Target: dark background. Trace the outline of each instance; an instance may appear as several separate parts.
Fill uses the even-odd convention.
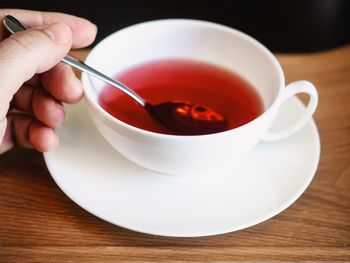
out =
[[[99,27],[98,40],[115,31],[126,26],[145,21],[164,18],[188,18],[206,20],[223,24],[240,30],[252,36],[261,42],[274,52],[303,52],[324,50],[340,46],[350,42],[350,0],[344,0],[273,0],[269,1],[249,0],[209,0],[205,1],[191,0],[184,1],[148,0],[106,1],[102,0],[82,1],[66,1],[62,0],[32,1],[1,0],[0,8],[19,8],[62,12],[74,14],[91,20]]]

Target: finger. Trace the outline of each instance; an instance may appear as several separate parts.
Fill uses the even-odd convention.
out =
[[[34,120],[31,125],[29,131],[29,141],[32,146],[37,150],[41,152],[46,152],[51,150],[57,146],[59,142],[59,140],[53,129],[44,125],[38,121]]]
[[[83,95],[83,91],[81,83],[77,78],[72,69],[69,65],[63,63],[59,63],[54,67],[41,75],[41,82],[44,88],[53,96],[60,101],[67,103],[74,103],[80,100]]]
[[[21,22],[28,27],[40,27],[56,23],[62,22],[67,24],[70,28],[73,34],[73,48],[80,48],[89,45],[94,41],[97,31],[97,27],[88,20],[71,15],[59,13],[45,12],[25,10],[15,9],[0,9],[0,20],[2,21],[6,15],[11,15],[17,18]],[[0,40],[5,37],[5,30],[3,25],[1,23],[0,28]]]
[[[32,116],[21,114],[9,114],[7,120],[7,126],[3,142],[0,146],[0,153],[6,152],[16,145],[17,146],[29,148],[34,148],[42,152],[48,151],[54,148],[59,143],[58,138],[52,129],[39,122]]]
[[[43,89],[37,89],[33,95],[32,106],[34,114],[39,121],[48,126],[54,128],[58,127],[63,121],[64,117],[64,110],[62,104],[57,101]]]
[[[59,62],[67,53],[71,46],[71,32],[68,26],[64,24],[54,24],[40,30],[38,29],[30,29],[23,32],[19,32],[6,39],[0,43],[0,77],[1,81],[0,92],[0,103],[9,103],[14,95],[24,82],[32,78],[36,73],[40,73],[51,68]]]
[[[18,145],[24,147],[30,148],[31,146],[29,139],[29,128],[33,119],[31,116],[22,114],[9,114],[3,123],[5,126],[3,127],[5,132],[2,142],[0,145],[0,154],[5,152],[11,149],[14,145]]]
[[[30,85],[24,84],[15,94],[11,102],[11,109],[15,108],[15,109],[29,113],[33,113],[32,104],[33,96],[35,92],[36,88],[37,90],[39,88]]]
[[[10,144],[28,148],[32,147],[29,141],[29,130],[30,126],[33,121],[33,117],[25,114],[19,114],[15,113],[17,114],[9,114],[8,116],[7,133],[11,135],[10,138]]]
[[[32,78],[25,82],[25,84],[32,86],[37,86],[41,84],[40,81],[39,77],[38,75],[34,75]]]

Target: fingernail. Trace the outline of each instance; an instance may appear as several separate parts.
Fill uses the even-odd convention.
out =
[[[57,23],[48,26],[42,29],[57,43],[62,44],[69,42],[70,40],[71,42],[72,35],[71,31],[68,25],[64,23]]]
[[[57,147],[59,143],[59,139],[57,135],[54,133],[54,136],[52,137],[50,142],[49,143],[50,147],[49,145],[49,150],[52,150]]]
[[[75,96],[74,101],[77,101],[82,97],[83,93],[83,86],[81,82],[78,78],[75,78],[75,85],[72,85],[75,93],[71,95],[74,95]]]
[[[83,90],[83,86],[80,80],[76,77],[75,76],[76,89],[81,90]]]
[[[91,23],[93,30],[92,31],[94,36],[95,36],[98,30],[98,28],[96,24],[92,23]]]
[[[58,102],[56,102],[56,107],[61,111],[64,113],[65,113],[65,112],[64,108],[62,104]]]

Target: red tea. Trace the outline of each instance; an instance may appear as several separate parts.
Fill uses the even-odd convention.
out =
[[[156,104],[168,101],[187,101],[207,106],[214,109],[228,120],[228,125],[227,130],[241,126],[249,122],[257,117],[262,113],[263,109],[262,101],[253,87],[246,81],[234,73],[223,68],[210,64],[192,60],[180,59],[169,59],[163,60],[152,61],[132,67],[116,75],[114,78],[123,83],[131,88],[147,101],[152,104]],[[167,134],[176,134],[164,127],[156,120],[150,116],[146,110],[131,98],[114,87],[109,85],[104,88],[99,97],[99,104],[109,113],[118,119],[133,126],[150,131]]]

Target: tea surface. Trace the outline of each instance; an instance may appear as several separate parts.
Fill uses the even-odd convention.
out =
[[[228,130],[244,125],[259,116],[263,111],[263,106],[259,95],[249,83],[233,72],[217,66],[210,64],[192,60],[180,59],[169,59],[152,61],[134,66],[116,75],[115,79],[127,85],[135,91],[148,102],[154,104],[170,101],[187,101],[198,104],[201,104],[214,109],[229,121]],[[131,125],[142,129],[159,133],[170,134],[176,134],[164,127],[148,114],[145,109],[127,95],[112,86],[108,85],[102,91],[99,97],[99,104],[109,113],[120,120]]]

